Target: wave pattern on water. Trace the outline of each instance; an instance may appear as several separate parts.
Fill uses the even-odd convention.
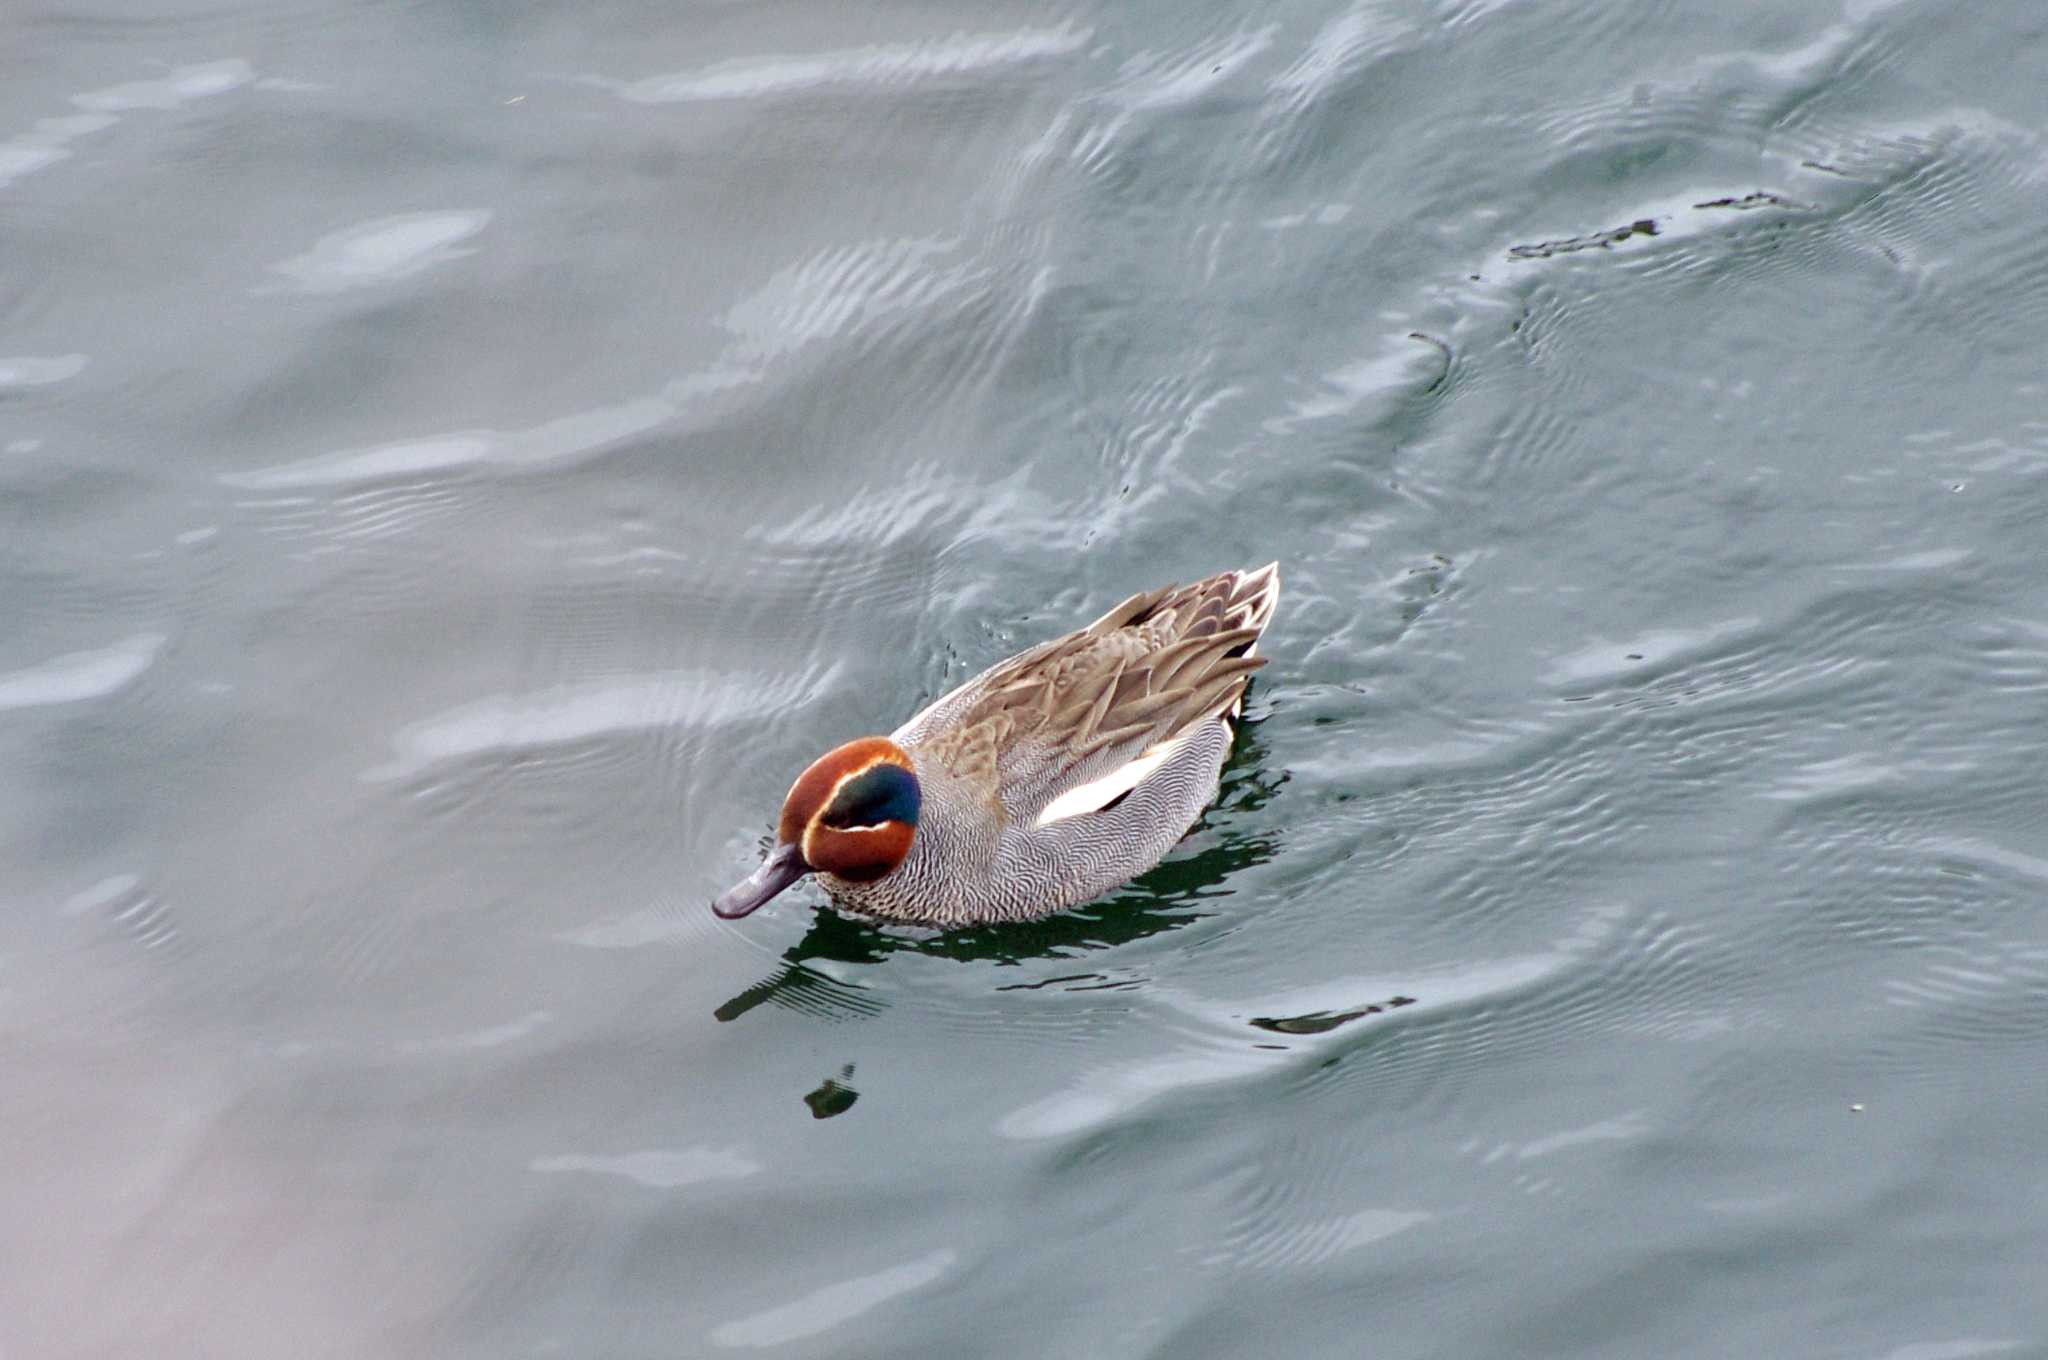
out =
[[[2038,1146],[2048,983],[2040,734],[2048,725],[2045,147],[2024,17],[1858,0],[1751,6],[1324,0],[1252,15],[1157,5],[863,14],[812,5],[469,15],[308,5],[0,25],[25,51],[0,99],[0,187],[20,268],[0,280],[0,757],[0,1025],[19,1069],[0,1222],[38,1225],[13,1343],[37,1351],[239,1354],[286,1319],[310,1349],[464,1355],[704,1348],[847,1354],[1243,1355],[1285,1334],[1291,1353],[1698,1355],[1812,1349],[1926,1360],[2040,1348]],[[803,763],[1142,587],[1277,556],[1286,594],[1218,804],[1160,867],[1102,901],[1033,925],[934,935],[849,920],[804,885],[738,926],[705,907],[756,860]]]

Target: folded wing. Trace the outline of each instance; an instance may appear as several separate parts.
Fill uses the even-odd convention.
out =
[[[988,781],[1012,819],[1039,824],[1096,811],[1125,795],[1170,756],[1176,744],[1206,721],[1236,716],[1250,673],[1264,663],[1254,650],[1278,597],[1277,563],[1255,570],[1225,572],[1191,585],[1144,592],[1127,599],[1082,630],[1018,655],[937,701],[899,730],[896,739],[907,748],[921,747],[964,778]]]

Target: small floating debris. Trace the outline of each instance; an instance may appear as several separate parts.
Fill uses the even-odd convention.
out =
[[[827,1078],[818,1088],[802,1097],[816,1120],[824,1120],[844,1113],[854,1106],[859,1093],[847,1084],[854,1071],[853,1064],[846,1064],[836,1078]]]
[[[1655,219],[1637,219],[1625,226],[1576,237],[1511,247],[1507,253],[1513,259],[1538,259],[1592,249],[1607,249],[1637,236],[1654,237],[1659,233]]]
[[[1765,207],[1775,207],[1793,210],[1811,211],[1811,205],[1799,203],[1767,191],[1757,191],[1739,197],[1731,196],[1694,204],[1694,209],[1725,209],[1744,211]]]

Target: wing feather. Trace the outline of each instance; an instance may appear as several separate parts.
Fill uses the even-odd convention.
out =
[[[1156,769],[1167,751],[1205,720],[1235,716],[1250,674],[1264,662],[1252,652],[1271,615],[1279,591],[1276,565],[1249,572],[1226,572],[1191,585],[1138,592],[1084,628],[1021,653],[938,699],[897,731],[899,743],[985,785],[1013,817],[1033,822],[1097,810]]]

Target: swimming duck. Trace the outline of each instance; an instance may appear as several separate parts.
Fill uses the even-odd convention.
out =
[[[773,846],[757,870],[714,902],[719,917],[743,918],[808,873],[846,910],[889,921],[947,927],[1042,917],[1097,896],[1157,864],[1213,800],[1250,673],[1264,663],[1254,652],[1278,600],[1278,563],[1133,595],[1087,626],[1002,661],[926,706],[888,736],[853,740],[821,756],[799,775],[783,802]]]

